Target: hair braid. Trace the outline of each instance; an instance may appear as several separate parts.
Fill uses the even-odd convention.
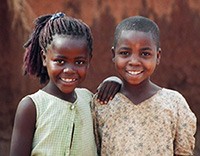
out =
[[[25,43],[24,47],[26,48],[24,59],[24,73],[27,74],[34,75],[40,78],[40,83],[47,83],[45,82],[49,80],[49,78],[46,67],[43,66],[43,64],[41,56],[41,51],[47,52],[46,48],[52,42],[53,38],[53,36],[57,34],[60,35],[67,35],[72,37],[81,38],[85,39],[87,41],[87,45],[90,56],[92,56],[92,47],[93,39],[91,31],[87,24],[78,19],[73,18],[68,16],[66,16],[62,13],[56,13],[58,14],[45,15],[38,18],[35,23],[35,28],[29,40]]]
[[[32,34],[31,35],[30,39],[24,44],[24,46],[26,49],[24,59],[24,74],[30,74],[38,76],[40,72],[41,68],[37,68],[41,66],[42,62],[40,52],[41,52],[41,48],[39,42],[39,36],[42,29],[45,25],[47,21],[51,18],[51,15],[46,15],[48,16],[43,16],[39,18],[35,21],[35,28]]]

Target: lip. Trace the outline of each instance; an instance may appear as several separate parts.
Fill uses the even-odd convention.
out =
[[[143,73],[143,70],[127,70],[126,72],[130,75],[135,76],[139,75],[139,74]]]
[[[75,78],[60,78],[62,81],[63,82],[67,84],[72,84],[76,82],[78,80]]]

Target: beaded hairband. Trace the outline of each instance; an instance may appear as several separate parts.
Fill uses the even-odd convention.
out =
[[[65,14],[61,12],[53,14],[51,18],[49,19],[51,20],[58,19],[56,18],[61,18],[65,16]]]

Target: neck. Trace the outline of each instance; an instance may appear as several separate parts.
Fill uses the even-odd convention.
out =
[[[76,95],[75,91],[68,93],[64,93],[61,91],[56,87],[51,85],[51,83],[48,83],[42,90],[48,93],[61,99],[72,103],[76,101],[77,98]]]
[[[130,84],[126,81],[123,82],[123,85],[121,91],[124,92],[130,92],[136,94],[142,93],[147,90],[149,89],[152,84],[152,82],[148,79],[144,81],[139,84],[135,85],[132,85]]]
[[[132,85],[126,82],[126,81],[124,82],[122,87],[121,89],[121,93],[123,94],[131,100],[134,104],[138,104],[143,101],[149,98],[155,94],[157,93],[157,91],[161,89],[161,88],[150,81],[150,79],[148,79],[146,80],[141,83],[137,85]]]

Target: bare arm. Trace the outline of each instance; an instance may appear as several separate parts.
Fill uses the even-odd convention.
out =
[[[35,106],[32,100],[28,97],[24,98],[19,104],[16,112],[13,130],[11,142],[11,145],[10,156],[27,156],[31,155],[32,143],[35,129],[36,117],[36,111]]]

